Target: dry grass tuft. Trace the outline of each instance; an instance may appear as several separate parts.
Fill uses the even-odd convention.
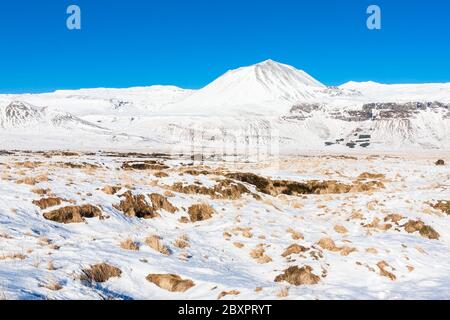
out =
[[[214,213],[214,212],[213,208],[208,204],[205,203],[201,204],[196,204],[189,207],[188,212],[191,222],[194,222],[206,220],[210,219]]]
[[[97,217],[102,218],[102,214],[101,210],[97,207],[90,205],[84,205],[82,206],[73,206],[65,207],[52,211],[44,213],[44,218],[48,220],[55,221],[55,222],[67,224],[68,223],[80,223],[85,221],[85,218],[92,218]]]
[[[102,283],[107,281],[111,278],[116,277],[121,277],[122,271],[118,268],[113,266],[106,263],[102,263],[91,266],[90,268],[82,270],[83,274],[82,273],[81,279],[86,281]]]
[[[62,203],[62,199],[60,198],[55,197],[51,197],[49,198],[43,198],[39,200],[36,200],[32,201],[33,204],[37,206],[42,210],[47,209],[47,208],[60,205]]]
[[[159,287],[165,290],[172,292],[184,292],[195,286],[194,282],[191,280],[183,280],[180,276],[173,274],[150,274],[146,277],[147,281],[148,281],[153,283]]]
[[[296,286],[303,285],[311,285],[316,284],[320,281],[320,277],[312,273],[312,268],[309,266],[305,266],[301,268],[296,266],[292,266],[285,270],[283,274],[279,275],[275,278],[275,282],[280,282],[285,281],[291,284]]]
[[[162,238],[160,237],[155,235],[151,235],[145,239],[145,243],[151,248],[167,256],[171,254],[170,249],[161,242]]]
[[[233,290],[229,291],[223,291],[218,295],[217,299],[219,300],[228,295],[239,295],[240,293],[240,291],[236,290]]]
[[[139,243],[134,241],[131,239],[126,239],[120,243],[120,246],[122,249],[134,251],[139,251],[140,245],[139,247]]]

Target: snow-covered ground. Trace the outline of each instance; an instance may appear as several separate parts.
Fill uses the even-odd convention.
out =
[[[218,298],[263,299],[450,299],[450,201],[450,84],[407,84],[391,85],[350,82],[339,87],[327,87],[303,71],[287,65],[268,60],[254,65],[229,71],[202,89],[188,90],[172,86],[157,86],[121,89],[106,88],[59,91],[41,94],[0,95],[0,299],[214,299]]]
[[[353,154],[317,155],[286,157],[253,163],[207,161],[194,164],[188,156],[149,156],[134,154],[125,155],[101,153],[82,154],[3,152],[0,158],[0,298],[12,299],[216,299],[225,291],[224,299],[450,299],[450,215],[432,206],[442,200],[450,200],[450,173],[448,165],[435,166],[437,159],[450,159],[450,154],[441,152],[431,155],[422,153],[389,155]],[[338,182],[350,186],[372,185],[368,190],[329,189],[321,194],[269,194],[257,183],[228,175],[237,172],[249,172],[274,180],[305,182],[313,180]],[[159,193],[177,209],[174,213],[161,209],[156,211],[159,216],[146,219],[127,215],[117,207],[127,191],[144,196],[145,202],[151,204],[149,194]],[[85,204],[96,206],[101,210],[102,218],[86,218],[85,222],[64,224],[45,219],[44,215],[56,209]],[[194,283],[184,292],[170,292],[145,279],[150,274],[174,274]],[[99,263],[106,263],[121,270],[120,277],[111,277],[106,282],[82,281],[82,270]],[[231,185],[244,185],[248,192],[235,192],[222,197],[216,193],[194,192],[174,187],[178,181],[187,186],[212,188],[225,179],[232,179]],[[318,283],[296,285],[294,281],[273,281],[291,266],[300,268],[308,266],[312,269],[303,280]],[[214,212],[203,220],[192,222],[188,210],[194,204],[208,204]],[[55,197],[63,202],[42,210],[32,201]],[[150,236],[160,236],[160,251],[151,248],[146,240]],[[411,231],[411,221],[423,221],[425,228]],[[120,245],[130,239],[140,249],[130,250]],[[120,186],[113,195],[105,186]],[[281,255],[293,244],[293,253]]]

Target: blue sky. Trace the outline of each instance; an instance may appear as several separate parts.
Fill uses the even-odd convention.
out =
[[[158,84],[171,84],[189,88],[200,88],[229,69],[252,64],[270,58],[304,70],[325,84],[338,85],[350,80],[360,81],[371,80],[388,83],[423,82],[450,82],[450,1],[444,0],[411,1],[407,0],[226,0],[2,0],[0,6],[0,92],[39,92],[60,89],[88,87],[123,87]],[[79,5],[82,11],[82,31],[69,31],[66,27],[66,8],[73,3]],[[366,28],[366,8],[371,4],[378,4],[382,10],[382,31],[371,31]]]

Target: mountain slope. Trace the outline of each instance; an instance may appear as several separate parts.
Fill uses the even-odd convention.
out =
[[[178,105],[174,106],[169,110],[173,111],[183,109],[183,111],[207,114],[229,110],[233,111],[237,109],[250,112],[259,112],[266,106],[270,107],[273,105],[287,105],[294,102],[314,100],[323,95],[327,88],[325,86],[302,70],[298,70],[291,66],[275,62],[276,61],[268,60],[257,64],[229,71],[205,87],[192,94]],[[248,106],[243,109],[242,106]]]

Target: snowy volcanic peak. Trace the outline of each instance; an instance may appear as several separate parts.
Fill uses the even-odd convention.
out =
[[[249,71],[254,73],[259,82],[268,86],[282,87],[297,86],[310,86],[314,87],[325,88],[325,86],[321,83],[302,70],[298,70],[292,66],[276,62],[272,60],[267,60],[249,67],[245,67],[229,72],[232,73],[238,73],[244,71]]]
[[[279,63],[271,60],[268,60],[257,64],[229,71],[217,79],[207,86],[188,97],[185,102],[195,108],[195,106],[227,106],[250,105],[257,105],[266,102],[291,102],[311,100],[325,94],[324,91],[328,88],[306,73],[291,66]]]

